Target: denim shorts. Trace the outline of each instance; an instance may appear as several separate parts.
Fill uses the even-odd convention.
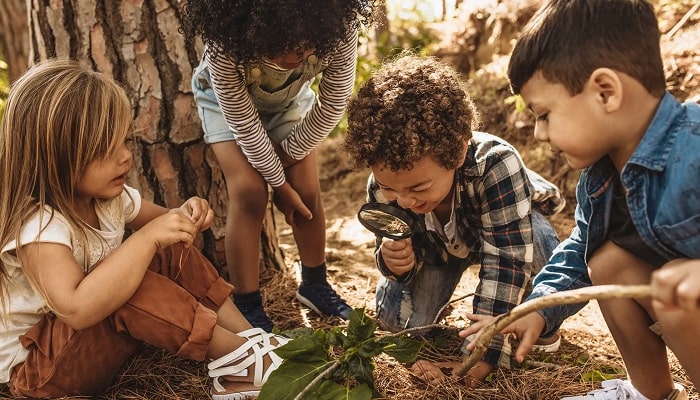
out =
[[[203,59],[199,66],[193,71],[192,86],[204,135],[203,140],[208,144],[226,141],[236,140],[236,133],[226,121],[223,114],[212,85],[207,60]],[[274,112],[259,113],[260,121],[273,142],[278,143],[285,139],[291,132],[293,127],[301,123],[312,107],[316,98],[315,92],[311,88],[312,81],[301,82],[299,93],[291,99],[287,105]],[[275,99],[276,93],[267,93],[266,98]]]

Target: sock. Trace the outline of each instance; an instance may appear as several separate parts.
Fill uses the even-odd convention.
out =
[[[302,284],[311,284],[326,283],[326,266],[325,262],[320,265],[316,267],[309,267],[301,264],[301,272]]]
[[[262,299],[261,292],[258,290],[253,292],[244,294],[233,294],[233,300],[234,304],[240,309],[247,309],[253,306],[262,306]]]

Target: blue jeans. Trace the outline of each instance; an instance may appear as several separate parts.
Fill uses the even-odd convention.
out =
[[[382,277],[377,287],[376,296],[376,306],[377,318],[382,328],[396,332],[404,329],[432,324],[441,308],[450,300],[463,274],[468,267],[475,264],[480,264],[478,252],[473,252],[467,259],[460,259],[450,256],[446,265],[441,262],[437,263],[427,258],[418,274],[407,284],[402,284]],[[532,277],[546,264],[555,247],[560,243],[554,228],[540,212],[533,209],[532,214],[532,221],[534,248],[532,271]],[[524,297],[528,295],[532,288],[530,280]]]

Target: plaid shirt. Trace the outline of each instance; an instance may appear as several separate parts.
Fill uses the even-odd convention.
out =
[[[475,131],[468,148],[464,163],[455,172],[455,187],[458,192],[452,220],[456,222],[459,234],[471,251],[467,261],[481,266],[479,273],[479,281],[473,302],[474,313],[493,316],[507,312],[520,303],[530,278],[534,247],[530,213],[532,205],[536,204],[545,215],[556,213],[564,207],[564,201],[557,187],[526,168],[516,149],[505,141],[495,136]],[[448,255],[444,241],[434,232],[425,230],[425,215],[419,215],[420,226],[413,238],[414,252],[417,261],[413,271],[400,281],[409,282],[426,261],[446,264],[455,258]],[[510,346],[498,335],[492,342],[484,357],[485,361],[495,365],[510,366]],[[371,176],[368,186],[368,201],[387,202]],[[385,266],[378,249],[382,238],[377,238],[377,265],[383,275],[392,280],[397,280]]]

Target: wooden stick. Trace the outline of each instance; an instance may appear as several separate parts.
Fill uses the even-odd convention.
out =
[[[499,316],[489,325],[484,328],[476,341],[475,347],[469,356],[454,373],[458,376],[464,376],[482,357],[492,338],[511,323],[536,310],[559,305],[580,303],[595,299],[645,298],[651,295],[650,285],[598,285],[555,293],[531,300],[518,305],[509,312]]]

